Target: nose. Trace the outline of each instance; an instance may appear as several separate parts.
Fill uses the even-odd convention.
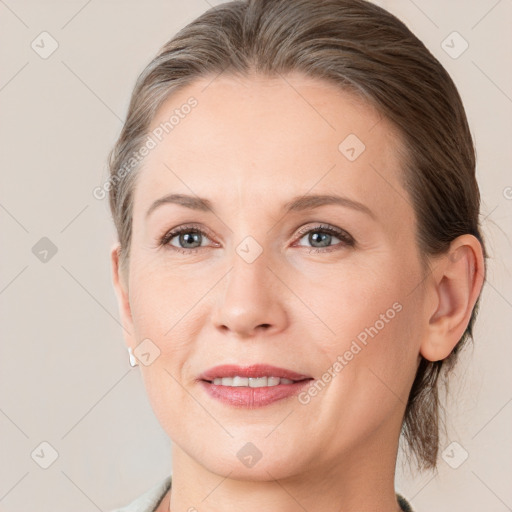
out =
[[[231,261],[231,269],[226,276],[217,298],[212,316],[215,327],[227,333],[231,332],[242,338],[248,338],[264,333],[268,335],[279,332],[287,327],[288,317],[285,307],[285,301],[286,288],[276,277],[274,269],[269,270],[265,250],[254,262],[249,263],[235,252]]]

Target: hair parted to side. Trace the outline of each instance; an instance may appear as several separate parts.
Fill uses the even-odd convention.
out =
[[[120,244],[120,266],[127,269],[131,242],[133,192],[140,163],[121,178],[119,172],[147,138],[150,124],[157,110],[170,95],[198,78],[222,73],[248,77],[257,75],[275,78],[290,72],[301,72],[309,77],[326,80],[369,101],[385,117],[393,123],[401,136],[402,178],[415,212],[417,223],[417,241],[425,271],[429,271],[427,257],[446,253],[452,240],[463,234],[473,234],[481,243],[485,259],[487,255],[479,222],[480,196],[475,174],[475,152],[462,101],[450,76],[419,39],[397,18],[380,7],[363,0],[243,0],[221,4],[210,9],[188,25],[162,47],[157,55],[141,73],[134,87],[124,127],[109,156],[109,168],[113,185],[109,192],[110,205]],[[407,403],[402,428],[402,433],[420,470],[436,468],[439,443],[439,406],[438,379],[442,370],[451,371],[461,349],[473,335],[473,327],[480,301],[479,296],[466,330],[451,354],[445,360],[432,362],[422,357]]]

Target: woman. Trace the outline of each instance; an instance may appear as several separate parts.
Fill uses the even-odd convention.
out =
[[[485,277],[485,248],[479,225],[479,192],[475,177],[474,149],[461,99],[447,72],[405,25],[383,9],[362,0],[250,0],[220,4],[189,24],[164,46],[139,77],[132,96],[126,123],[110,156],[110,204],[119,239],[111,253],[114,284],[132,364],[139,364],[152,408],[172,443],[172,485],[170,476],[123,510],[156,511],[389,511],[412,510],[409,502],[394,490],[395,463],[401,433],[420,469],[435,469],[438,452],[438,377],[451,368],[472,330]]]

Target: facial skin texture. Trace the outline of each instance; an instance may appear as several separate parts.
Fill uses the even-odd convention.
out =
[[[431,261],[432,270],[424,278],[415,241],[416,224],[412,206],[401,184],[396,134],[391,125],[372,108],[331,84],[292,73],[282,78],[205,77],[171,96],[156,114],[151,130],[169,118],[192,95],[199,103],[146,157],[135,188],[132,238],[128,276],[119,272],[117,246],[111,248],[113,278],[128,346],[134,348],[147,337],[160,349],[160,356],[149,366],[138,364],[154,413],[172,441],[173,481],[170,510],[181,512],[193,507],[200,511],[295,511],[302,507],[309,511],[398,511],[393,480],[399,434],[407,399],[421,354],[433,361],[447,357],[464,332],[483,281],[483,258],[479,242],[469,234],[453,241],[450,254]],[[220,364],[267,363],[310,375],[318,380],[348,350],[359,333],[374,325],[397,302],[403,307],[355,356],[304,406],[295,396],[257,409],[237,409],[210,398],[196,381],[201,371]],[[337,194],[365,204],[376,218],[347,207],[331,205],[284,214],[283,205],[294,197],[315,194]],[[183,255],[171,247],[158,247],[159,239],[173,228],[190,223],[205,231],[200,249]],[[208,198],[216,212],[198,211],[174,204],[159,205],[146,220],[146,212],[154,201],[172,192]],[[301,227],[317,228],[322,223],[348,231],[356,245],[345,245],[335,235],[326,249],[306,234],[297,234]],[[252,236],[263,249],[260,257],[248,264],[235,250],[246,236]],[[349,134],[356,134],[367,148],[352,162],[337,147]],[[244,466],[236,454],[249,441],[263,454],[252,468]],[[169,510],[169,495],[160,510]],[[180,247],[178,235],[171,243]]]

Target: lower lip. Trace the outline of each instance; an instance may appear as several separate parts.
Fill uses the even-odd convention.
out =
[[[210,396],[226,404],[240,408],[254,408],[269,405],[275,402],[298,394],[302,389],[310,384],[313,379],[299,381],[292,384],[279,384],[275,386],[257,387],[253,388],[244,386],[234,387],[218,385],[205,381],[199,381],[203,388]]]

